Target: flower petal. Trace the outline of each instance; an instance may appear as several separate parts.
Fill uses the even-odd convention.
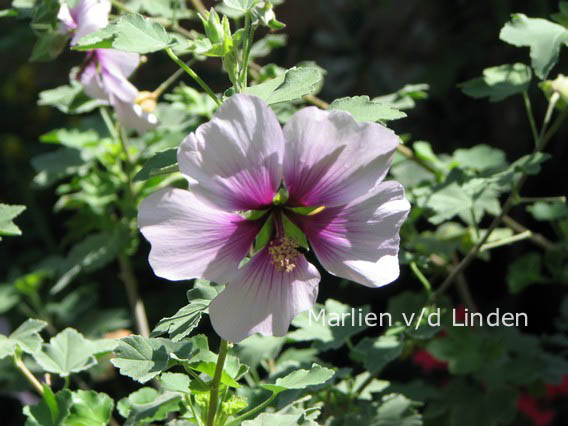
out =
[[[127,102],[123,101],[118,98],[111,95],[111,102],[115,110],[118,120],[124,128],[135,129],[140,135],[150,130],[158,124],[158,120],[155,114],[145,112],[140,105],[138,105],[132,102]]]
[[[244,210],[259,209],[270,204],[281,182],[281,161],[284,142],[281,128],[273,112],[260,98],[249,95],[237,94],[228,99],[217,111],[211,121],[200,126],[183,141],[178,151],[178,161],[181,172],[186,176],[193,192],[204,201],[226,210]]]
[[[107,70],[114,75],[120,75],[126,78],[130,76],[138,66],[140,61],[140,55],[133,52],[127,52],[114,49],[97,49],[96,51],[101,67]]]
[[[323,111],[313,106],[299,111],[289,120],[284,128],[284,135],[287,142],[284,160],[284,177],[290,196],[289,204],[301,206],[335,206],[344,205],[371,190],[386,174],[394,151],[399,143],[399,138],[390,130],[380,124],[356,122],[350,114],[342,111]]]
[[[138,90],[136,88],[126,77],[115,69],[111,71],[101,65],[101,76],[105,92],[110,96],[111,95],[120,99],[125,102],[134,102],[138,94]]]
[[[79,76],[79,80],[82,85],[84,90],[87,95],[95,99],[98,99],[108,101],[109,97],[105,90],[101,76],[97,69],[96,61],[90,60],[87,66],[84,68]]]
[[[410,209],[410,204],[404,197],[403,187],[397,182],[389,181],[380,184],[369,193],[362,197],[343,207],[327,208],[314,216],[303,216],[295,215],[294,218],[306,234],[316,255],[324,268],[333,274],[372,287],[382,286],[395,280],[399,274],[398,252],[399,248],[399,229],[406,218]]]
[[[211,322],[215,330],[222,338],[234,342],[238,342],[255,333],[266,335],[282,336],[287,333],[290,323],[297,314],[313,307],[317,297],[320,274],[314,266],[307,262],[302,254],[297,259],[296,268],[290,272],[277,271],[272,264],[270,256],[265,248],[251,259],[246,265],[242,267],[221,293],[212,302],[209,307]]]
[[[195,278],[203,278],[218,282],[225,282],[237,272],[240,261],[244,258],[262,223],[247,220],[237,215],[221,211],[207,206],[189,191],[179,189],[167,188],[155,192],[143,200],[139,208],[138,221],[141,232],[152,245],[149,261],[156,275],[171,280],[179,280]]]
[[[110,0],[79,0],[76,6],[70,9],[70,13],[76,25],[76,32],[72,39],[71,43],[72,45],[76,44],[81,37],[90,33],[94,32],[107,26],[108,24],[108,19],[111,8],[111,4]]]

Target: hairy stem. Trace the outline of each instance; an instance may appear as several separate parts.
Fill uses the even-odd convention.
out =
[[[13,359],[16,367],[23,375],[34,388],[38,393],[39,395],[43,396],[44,391],[41,383],[26,366],[22,360],[19,355],[14,355]]]
[[[129,257],[123,254],[118,257],[120,269],[120,277],[125,285],[130,306],[133,312],[139,334],[145,337],[149,337],[150,331],[145,308],[143,301],[140,296],[138,290],[138,283],[133,271]]]
[[[213,379],[210,385],[210,393],[207,420],[206,426],[214,426],[217,412],[218,400],[220,383],[225,361],[227,355],[228,349],[228,343],[225,339],[221,339],[220,348],[215,371]]]
[[[243,44],[243,54],[239,79],[241,83],[241,88],[244,89],[247,87],[248,79],[247,74],[249,58],[250,48],[254,31],[251,26],[250,12],[245,13],[244,41]]]
[[[175,63],[179,66],[198,83],[201,88],[215,101],[219,107],[222,103],[221,101],[208,85],[185,63],[177,57],[171,48],[167,48],[166,52]]]
[[[530,99],[526,90],[522,92],[524,103],[527,114],[529,120],[531,131],[535,145],[538,143],[538,133],[535,120],[530,101]]]
[[[200,15],[201,13],[204,17],[207,12],[207,10],[201,0],[190,0],[195,10],[196,9]]]

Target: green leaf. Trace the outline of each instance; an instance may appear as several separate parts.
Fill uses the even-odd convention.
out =
[[[14,236],[21,235],[21,230],[11,221],[24,211],[27,207],[20,205],[8,205],[0,203],[0,236]]]
[[[470,224],[474,223],[473,216],[475,216],[475,222],[479,224],[485,212],[493,214],[498,214],[500,210],[500,206],[497,197],[498,194],[495,189],[491,188],[486,180],[480,179],[473,179],[461,185],[455,181],[447,184],[434,192],[426,201],[425,205],[434,211],[434,215],[428,218],[430,222],[437,225],[452,218],[457,215],[466,223]]]
[[[18,10],[16,9],[4,9],[0,10],[0,18],[11,17],[19,16],[18,15]]]
[[[104,232],[90,235],[78,244],[74,246],[60,266],[60,275],[58,280],[54,286],[50,289],[50,294],[55,294],[62,290],[76,278],[81,273],[88,273],[94,271],[103,267],[113,260],[118,254],[123,243],[123,233],[117,229],[114,233]]]
[[[368,121],[373,122],[394,120],[406,117],[405,113],[377,101],[371,101],[368,96],[357,96],[353,97],[347,97],[335,100],[329,105],[329,109],[333,109],[345,111],[350,113],[356,121]]]
[[[266,413],[262,413],[254,419],[245,421],[242,424],[242,426],[297,426],[300,418],[302,414],[282,414]]]
[[[150,19],[138,14],[128,14],[122,16],[114,23],[105,28],[83,36],[73,48],[76,50],[90,50],[100,48],[110,48],[143,54],[165,49],[172,46],[172,39],[165,30],[163,26]]]
[[[39,155],[32,158],[31,163],[37,174],[34,178],[34,184],[40,187],[46,187],[52,184],[66,176],[76,174],[79,169],[85,162],[79,150],[68,148],[61,148],[54,151]]]
[[[160,384],[160,388],[163,390],[174,392],[186,393],[190,392],[190,378],[186,374],[178,373],[173,373],[167,372],[161,374],[159,378]]]
[[[133,335],[121,339],[114,351],[116,357],[110,361],[115,367],[119,368],[122,375],[125,375],[141,383],[144,383],[152,379],[170,366],[170,362],[174,363],[179,359],[187,359],[191,357],[193,349],[193,342],[174,343],[166,339],[160,338],[145,338],[141,336]]]
[[[285,338],[281,337],[265,336],[259,334],[255,334],[250,336],[234,347],[240,360],[245,364],[249,366],[253,369],[257,367],[262,360],[276,359],[281,349],[285,342]]]
[[[381,426],[423,426],[422,416],[417,409],[420,404],[410,400],[406,396],[399,394],[392,394],[383,396],[381,403],[377,411],[377,415],[372,425]]]
[[[84,93],[81,84],[74,80],[71,80],[71,85],[64,85],[53,89],[45,90],[39,93],[39,98],[38,105],[43,106],[52,106],[67,114],[79,114],[89,112],[104,104],[104,102],[100,100],[90,98]]]
[[[357,308],[353,308],[332,299],[328,299],[325,304],[325,309],[320,306],[314,308],[295,317],[292,324],[299,329],[288,333],[287,337],[295,341],[313,341],[316,348],[322,351],[333,349],[337,349],[344,345],[349,338],[368,328],[367,325],[358,321],[357,317],[360,313],[363,317],[370,312],[370,307],[367,305]],[[341,321],[344,317],[345,321]]]
[[[46,322],[34,319],[28,319],[8,336],[0,335],[0,359],[11,356],[16,352],[17,348],[27,353],[33,354],[41,349],[41,344],[43,341],[39,333],[43,329],[47,326]]]
[[[366,370],[373,374],[380,371],[389,363],[400,356],[404,345],[398,336],[383,335],[375,339],[369,338],[365,338],[358,343],[353,350],[352,356],[358,361],[363,362]]]
[[[562,219],[568,217],[568,204],[561,202],[537,202],[532,205],[527,207],[527,211],[531,213],[536,220],[543,221],[550,221]]]
[[[246,12],[252,8],[257,2],[259,0],[223,0],[224,5],[233,9],[240,12]]]
[[[529,252],[516,259],[511,263],[509,265],[506,279],[510,292],[514,294],[521,292],[525,288],[534,284],[538,284],[547,282],[547,279],[543,276],[541,255],[536,252]]]
[[[145,162],[143,168],[137,173],[133,179],[133,181],[143,181],[155,176],[173,173],[179,171],[177,163],[177,148],[173,148],[168,150],[156,153],[154,156]]]
[[[44,344],[42,351],[33,353],[34,358],[44,370],[65,377],[71,374],[85,370],[96,364],[96,360],[94,355],[111,351],[114,345],[108,341],[90,341],[86,339],[77,331],[68,327],[50,340],[49,344]]]
[[[0,315],[7,313],[10,310],[20,301],[20,295],[13,285],[9,284],[0,284]]]
[[[494,148],[485,144],[480,144],[471,148],[463,149],[458,149],[453,153],[453,157],[460,167],[471,169],[477,171],[483,171],[493,169],[497,169],[507,165],[505,154],[502,150]]]
[[[530,68],[524,64],[518,63],[498,66],[485,69],[482,76],[462,83],[459,86],[465,94],[474,98],[478,98],[489,97],[489,102],[498,102],[510,96],[521,93],[528,89],[532,75]]]
[[[66,425],[66,419],[69,413],[72,402],[72,393],[68,390],[63,390],[56,393],[54,402],[57,408],[57,416],[53,417],[52,414],[52,410],[44,398],[37,404],[33,406],[26,406],[23,410],[24,415],[27,417],[26,426],[62,426]]]
[[[191,359],[187,361],[187,366],[196,371],[207,374],[213,379],[215,371],[218,356],[209,350],[207,337],[203,335],[197,335],[192,338],[191,342],[196,350]],[[241,364],[237,357],[229,354],[226,359],[224,369],[221,378],[221,383],[234,388],[239,388],[240,386],[237,382],[248,370],[247,366]]]
[[[244,92],[257,96],[261,98],[270,105],[273,104],[295,100],[312,93],[316,91],[323,77],[321,70],[314,67],[295,67],[286,71],[286,73],[273,79],[257,85],[249,87]]]
[[[428,98],[429,84],[410,84],[401,88],[397,92],[373,98],[373,101],[377,101],[392,108],[400,110],[415,108],[417,100],[423,100]]]
[[[450,327],[447,331],[448,335],[441,339],[435,339],[429,342],[425,349],[435,357],[448,362],[449,371],[453,374],[458,375],[464,375],[474,373],[486,367],[500,358],[506,350],[505,342],[499,336],[492,334],[479,332],[476,328],[468,328],[462,327],[456,328]]]
[[[301,369],[293,372],[282,378],[278,378],[275,384],[261,384],[262,387],[275,393],[278,393],[290,389],[303,389],[309,386],[322,384],[326,382],[334,376],[334,371],[314,363],[310,370]]]
[[[117,408],[120,414],[127,419],[124,425],[136,425],[165,420],[170,412],[177,411],[179,408],[180,395],[172,392],[165,392],[161,394],[156,390],[148,387],[144,387],[133,393],[119,401]]]
[[[55,31],[49,32],[41,34],[34,46],[29,60],[32,62],[44,62],[51,61],[58,57],[65,47],[70,36],[58,30]]]
[[[287,41],[287,35],[283,34],[268,34],[268,35],[254,43],[251,48],[249,55],[251,59],[256,58],[263,57],[269,55],[273,49],[279,48],[285,46]]]
[[[197,287],[187,292],[187,297],[189,304],[181,308],[174,316],[161,319],[152,332],[152,337],[159,336],[168,333],[173,342],[177,342],[188,336],[195,327],[197,327],[203,313],[206,313],[211,300],[218,294],[218,288],[210,286],[196,285]]]
[[[109,423],[112,413],[114,402],[108,395],[90,390],[79,390],[72,393],[72,404],[69,415],[65,420],[65,425],[72,426],[105,426]]]
[[[521,47],[525,46],[530,48],[531,63],[536,75],[541,79],[545,79],[550,71],[557,62],[561,45],[568,43],[568,31],[562,26],[541,18],[530,18],[523,14],[513,14],[511,19],[501,30],[500,35],[500,39],[515,46]]]

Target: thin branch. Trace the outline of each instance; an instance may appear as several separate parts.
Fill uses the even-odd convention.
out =
[[[133,271],[129,258],[126,255],[122,254],[118,257],[120,268],[120,277],[125,285],[127,292],[129,303],[134,314],[139,334],[145,337],[149,337],[150,331],[145,308],[143,301],[140,296],[138,290],[138,283]]]
[[[166,52],[173,61],[197,82],[202,89],[215,101],[219,107],[222,103],[221,101],[213,91],[193,70],[185,63],[178,58],[175,54],[171,48],[167,48]]]
[[[22,360],[18,355],[14,355],[14,362],[17,369],[19,370],[38,393],[39,395],[43,396],[44,391],[43,386],[41,383],[26,366]]]
[[[507,226],[513,230],[518,233],[522,233],[528,231],[530,232],[530,240],[535,244],[539,246],[545,250],[552,250],[555,248],[555,244],[540,234],[531,231],[523,225],[519,223],[508,215],[503,216],[503,223]]]
[[[228,350],[228,343],[225,339],[221,339],[220,347],[214,375],[212,382],[211,382],[209,402],[207,417],[207,426],[215,426],[215,421],[218,403],[219,387],[226,357]]]
[[[190,0],[194,8],[195,9],[201,14],[204,16],[206,15],[207,11],[206,7],[204,5],[201,0]]]
[[[523,172],[503,206],[500,214],[494,218],[483,237],[462,260],[432,295],[433,300],[448,289],[453,283],[456,277],[469,266],[472,261],[476,258],[481,248],[487,241],[491,234],[499,225],[505,216],[515,204],[517,197],[527,178],[527,174]],[[554,134],[558,129],[568,114],[565,109],[560,116],[559,115],[553,124],[547,132],[547,127],[551,117],[552,111],[551,104],[553,108],[556,101],[553,96],[551,97],[538,141],[533,152],[533,155],[543,150]]]

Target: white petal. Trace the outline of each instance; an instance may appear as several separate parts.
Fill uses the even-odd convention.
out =
[[[238,94],[231,97],[221,106],[210,121],[202,125],[183,141],[178,151],[178,161],[180,170],[187,178],[193,192],[204,201],[226,210],[242,210],[259,209],[271,203],[273,197],[281,182],[281,161],[284,145],[282,131],[274,113],[260,98],[248,95]]]
[[[373,191],[345,206],[326,209],[313,216],[297,216],[296,219],[306,234],[315,253],[324,268],[333,274],[372,287],[382,286],[395,280],[399,274],[398,254],[400,238],[399,231],[410,210],[410,205],[405,198],[402,186],[393,180],[378,185]]]
[[[291,272],[277,271],[270,261],[270,256],[265,248],[251,259],[229,282],[223,292],[214,299],[209,308],[211,322],[216,332],[223,338],[232,342],[238,342],[255,333],[273,336],[284,336],[287,332],[292,319],[298,314],[312,308],[317,297],[320,274],[314,266],[307,262],[302,254],[297,259],[297,267]]]
[[[171,280],[179,280],[195,278],[203,278],[218,282],[224,282],[236,274],[240,262],[245,256],[259,229],[260,225],[255,222],[244,219],[238,215],[217,210],[204,204],[189,191],[178,189],[167,188],[155,192],[142,201],[139,207],[138,224],[142,233],[152,246],[149,257],[149,261],[156,275]]]
[[[385,177],[399,139],[392,131],[377,123],[357,123],[350,114],[342,111],[323,111],[314,107],[308,107],[299,111],[289,120],[284,128],[284,135],[287,142],[284,160],[284,175],[286,184],[289,191],[291,204],[307,206],[335,206],[344,205],[369,191]]]

